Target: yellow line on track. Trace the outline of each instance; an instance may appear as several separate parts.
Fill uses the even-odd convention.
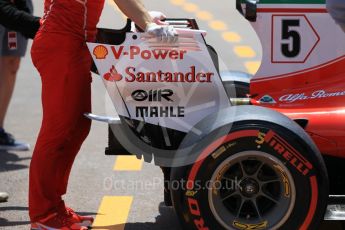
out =
[[[240,57],[243,58],[252,58],[256,56],[256,52],[249,46],[235,46],[234,49],[235,54]]]
[[[199,9],[198,5],[197,5],[193,3],[187,3],[183,5],[183,9],[188,12],[197,12]]]
[[[209,22],[209,26],[213,29],[217,31],[223,31],[227,29],[227,27],[226,23],[222,22],[224,21],[218,20],[212,20]]]
[[[137,156],[117,156],[113,169],[113,170],[118,171],[140,171],[142,168],[143,164],[143,160],[140,160],[135,157]]]
[[[175,5],[183,5],[185,2],[185,0],[170,0],[171,3]]]
[[[196,11],[196,16],[198,19],[208,21],[213,19],[213,15],[209,12],[207,11],[198,11],[197,13]]]
[[[200,7],[193,3],[188,2],[188,0],[170,0],[171,4],[181,7],[186,12],[194,13],[197,19],[208,22],[209,27],[215,31],[221,32],[222,37],[224,41],[231,43],[238,43],[242,42],[242,38],[240,34],[233,31],[229,31],[227,25],[224,21],[215,19],[211,12],[205,10],[199,9]],[[256,52],[249,46],[240,45],[242,46],[235,46],[233,52],[239,57],[244,59],[243,63],[249,73],[254,74],[256,73],[260,65],[260,61],[250,61],[245,59],[249,59],[256,57]]]
[[[133,196],[105,196],[103,198],[96,217],[94,222],[92,226],[93,229],[102,230],[123,230],[127,221],[131,206],[133,200]]]
[[[229,42],[236,43],[240,42],[242,40],[240,35],[239,34],[235,32],[227,31],[228,32],[224,32],[222,35],[222,36],[224,40]]]
[[[245,67],[246,67],[248,72],[251,74],[255,74],[258,70],[261,64],[261,62],[259,61],[247,61],[249,62],[245,62]]]

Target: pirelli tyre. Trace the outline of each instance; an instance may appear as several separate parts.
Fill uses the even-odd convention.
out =
[[[253,122],[240,121],[234,124],[228,134],[220,137],[211,132],[200,144],[201,154],[195,164],[179,168],[173,168],[171,178],[171,189],[173,204],[184,229],[214,230],[229,229],[299,229],[303,230],[316,229],[323,218],[327,203],[328,193],[328,179],[326,169],[321,156],[312,142],[308,139],[303,138],[291,129],[273,123],[261,121]]]

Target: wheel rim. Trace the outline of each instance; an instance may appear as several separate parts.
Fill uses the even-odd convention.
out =
[[[242,229],[249,228],[254,226],[258,229],[277,229],[283,225],[289,217],[294,207],[296,196],[295,185],[292,176],[284,164],[272,155],[259,151],[247,151],[234,154],[222,162],[214,172],[211,178],[211,184],[208,194],[208,198],[211,210],[214,216],[221,225],[226,229]]]

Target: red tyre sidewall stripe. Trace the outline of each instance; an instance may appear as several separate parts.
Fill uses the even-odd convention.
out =
[[[257,137],[259,130],[243,130],[241,131],[237,131],[233,133],[231,133],[225,136],[221,137],[209,145],[205,148],[197,159],[196,163],[193,166],[189,175],[188,180],[187,187],[188,191],[193,189],[194,182],[197,174],[201,166],[206,158],[215,150],[220,146],[223,144],[236,139],[244,137]]]
[[[257,137],[259,130],[241,130],[243,131],[238,131],[219,138],[208,146],[200,155],[197,159],[196,163],[193,165],[190,173],[188,179],[189,182],[194,182],[197,174],[201,166],[206,158],[216,149],[223,144],[236,139],[244,137]],[[316,176],[310,177],[311,193],[311,200],[307,216],[299,230],[307,230],[313,219],[316,209],[318,201],[318,186]],[[187,189],[192,191],[194,183],[187,183]]]
[[[300,226],[299,230],[307,230],[312,221],[313,218],[316,210],[318,199],[318,186],[316,176],[312,176],[311,178],[310,176],[311,191],[311,195],[312,195],[310,204],[309,211],[305,220],[301,227]]]

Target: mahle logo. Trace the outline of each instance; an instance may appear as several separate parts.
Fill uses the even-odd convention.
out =
[[[108,54],[108,51],[106,47],[102,45],[99,45],[95,47],[93,53],[97,60],[98,59],[105,59]]]

